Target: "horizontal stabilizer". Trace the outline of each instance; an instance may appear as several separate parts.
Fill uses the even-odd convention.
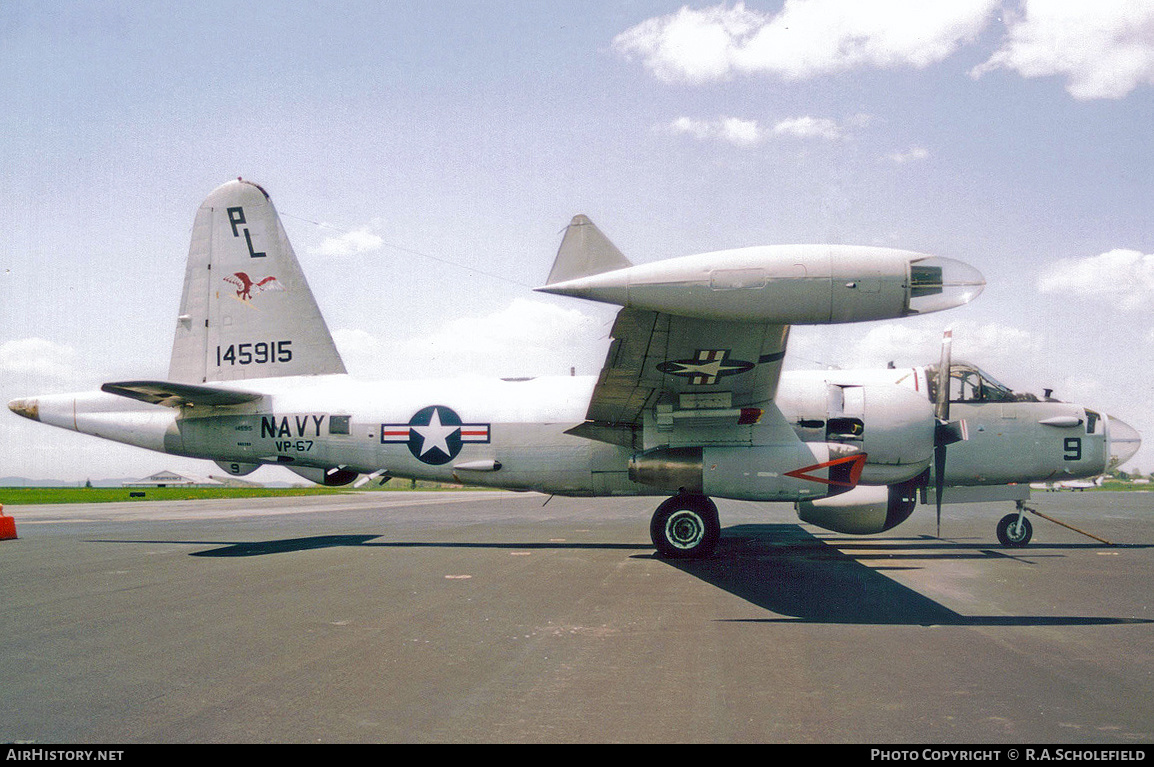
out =
[[[567,228],[547,281],[548,285],[633,266],[630,262],[604,234],[585,215],[576,215]]]
[[[128,382],[106,383],[100,388],[105,392],[145,402],[171,407],[236,405],[261,399],[261,394],[207,386],[161,381],[130,381]]]

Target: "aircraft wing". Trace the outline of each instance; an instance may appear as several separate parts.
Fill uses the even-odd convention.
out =
[[[100,388],[105,392],[145,402],[171,407],[236,405],[261,399],[262,394],[208,386],[196,385],[162,381],[131,381],[127,382],[107,383]]]
[[[612,330],[612,342],[589,405],[585,422],[569,430],[571,434],[636,449],[644,448],[644,433],[663,444],[737,443],[749,440],[750,429],[768,409],[778,422],[781,414],[771,405],[780,375],[790,326],[761,319],[707,316],[692,311],[674,312],[628,305],[631,284],[620,279],[633,271],[631,263],[585,215],[577,215],[568,226],[547,282],[539,291],[614,303],[625,297]],[[673,286],[679,295],[696,293],[703,278],[709,285],[705,292],[716,300],[716,289],[741,287],[739,277],[757,270],[723,269],[711,273],[675,276],[663,273],[654,276],[659,283]],[[607,294],[588,287],[587,278],[606,282]]]
[[[740,428],[757,422],[775,395],[789,332],[789,325],[694,318],[652,311],[627,308],[620,310],[612,330],[612,342],[589,405],[585,422],[569,431],[576,435],[641,449],[642,425],[647,412],[652,412],[656,430],[668,432],[674,442],[677,433],[690,428],[696,435],[691,441],[700,441],[707,426],[719,441],[741,440]]]

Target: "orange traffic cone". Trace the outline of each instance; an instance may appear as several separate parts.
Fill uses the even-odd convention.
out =
[[[17,538],[14,518],[3,514],[3,508],[0,504],[0,540],[8,540]]]

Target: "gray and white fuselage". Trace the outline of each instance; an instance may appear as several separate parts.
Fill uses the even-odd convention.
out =
[[[175,408],[136,401],[104,392],[51,395],[11,403],[14,410],[44,423],[164,453],[215,461],[232,474],[243,474],[263,464],[283,465],[324,483],[321,473],[336,468],[358,474],[420,479],[567,495],[653,495],[667,490],[631,480],[629,466],[636,450],[566,433],[585,421],[585,412],[596,383],[596,377],[546,377],[523,380],[471,378],[400,382],[368,382],[338,374],[261,379],[217,386],[261,393],[260,400],[229,406]],[[1093,477],[1134,453],[1136,435],[1125,423],[1069,403],[1036,400],[1013,402],[955,402],[955,414],[966,419],[969,439],[954,446],[946,477],[949,485],[987,485]],[[868,456],[860,483],[884,485],[909,480],[930,468],[932,449],[930,385],[925,367],[847,371],[789,371],[782,373],[774,405],[803,441],[824,442],[831,437],[830,421],[840,418],[861,419],[860,435],[843,434],[839,439],[861,445]],[[774,469],[757,461],[758,447],[775,444],[771,427],[763,437],[755,423],[742,443],[749,477]],[[733,496],[749,500],[792,501],[812,495],[757,494],[755,478]],[[830,390],[849,388],[860,400],[831,411]],[[1036,449],[1021,450],[1023,437]]]

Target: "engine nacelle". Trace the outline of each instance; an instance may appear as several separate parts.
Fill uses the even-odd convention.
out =
[[[868,455],[861,477],[863,484],[888,485],[904,482],[918,476],[927,469],[933,457],[935,424],[933,405],[924,395],[903,386],[879,383],[862,385],[827,384],[826,388],[809,387],[804,390],[779,389],[777,404],[800,437],[807,442],[839,443]]]
[[[839,444],[797,442],[793,444],[750,446],[660,447],[634,455],[629,462],[629,476],[633,481],[673,492],[683,491],[715,497],[760,501],[794,501],[846,492],[857,484],[866,458],[856,449]]]
[[[827,498],[801,501],[795,504],[798,516],[803,521],[835,532],[857,535],[875,534],[889,530],[908,519],[916,505],[916,483],[905,483],[900,485],[884,486],[860,485],[845,493]]]

